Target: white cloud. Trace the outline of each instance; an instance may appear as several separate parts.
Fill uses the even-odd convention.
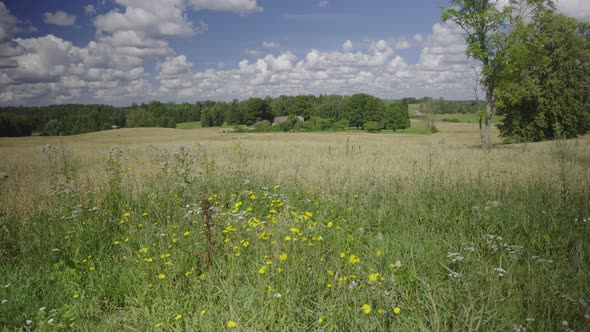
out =
[[[53,13],[49,12],[45,12],[43,16],[44,17],[43,21],[47,24],[52,24],[60,26],[70,26],[74,25],[76,21],[76,17],[75,15],[71,15],[63,11],[59,10],[57,12]]]
[[[423,40],[423,36],[420,34],[415,34],[413,37],[414,41],[418,42],[422,42]]]
[[[568,16],[574,17],[574,18],[585,21],[590,22],[590,1],[586,0],[557,0],[556,3],[558,11]]]
[[[261,56],[263,54],[262,51],[255,49],[249,49],[247,48],[242,51],[242,53],[245,55],[255,57]]]
[[[103,15],[97,16],[94,21],[98,33],[114,33],[120,31],[134,31],[148,37],[188,37],[194,35],[192,24],[184,14],[184,0],[114,0],[125,8],[122,12],[115,9]]]
[[[262,44],[263,47],[266,48],[272,49],[273,48],[279,48],[280,46],[280,44],[276,42],[270,41],[264,41]]]
[[[84,6],[84,10],[87,15],[92,15],[96,13],[96,9],[94,5],[90,4]]]
[[[407,40],[403,39],[402,39],[398,41],[395,46],[396,49],[401,50],[410,48],[410,44]]]
[[[318,7],[324,8],[329,6],[329,1],[327,0],[320,0],[318,3]]]
[[[195,10],[227,11],[242,14],[254,13],[258,13],[263,12],[263,8],[257,5],[257,0],[188,0]]]
[[[353,49],[353,45],[351,41],[350,40],[346,40],[346,42],[342,44],[342,48],[345,52],[349,52]]]

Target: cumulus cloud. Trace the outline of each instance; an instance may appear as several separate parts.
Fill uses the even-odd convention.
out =
[[[184,14],[184,0],[114,0],[125,8],[123,11],[113,10],[103,15],[97,16],[94,21],[98,33],[113,33],[121,31],[133,31],[149,37],[188,37],[194,34],[192,23],[188,21]]]
[[[256,0],[188,0],[195,10],[227,11],[242,14],[254,13],[258,13],[263,12],[263,7],[258,6]]]
[[[262,44],[263,47],[266,48],[272,49],[275,48],[279,48],[280,46],[280,44],[276,42],[270,41],[264,41]]]
[[[209,69],[196,70],[189,57],[175,53],[168,42],[168,38],[193,36],[208,29],[206,23],[194,24],[189,22],[185,12],[195,5],[194,9],[225,10],[242,14],[256,12],[257,1],[129,0],[115,0],[120,7],[95,18],[96,38],[84,46],[79,46],[55,36],[13,39],[18,30],[19,21],[0,3],[0,104],[42,104],[72,102],[127,103],[131,101],[156,99],[175,100],[190,98],[232,99],[266,95],[324,93],[349,94],[364,92],[387,98],[415,95],[443,95],[453,97],[470,97],[473,72],[465,55],[464,43],[459,28],[446,24],[435,24],[429,36],[418,35],[404,39],[411,45],[420,42],[424,47],[417,62],[411,63],[393,50],[401,45],[380,40],[354,47],[351,40],[345,40],[338,50],[314,49],[301,53],[286,51],[270,54],[268,49],[277,49],[280,45],[273,41],[266,41],[257,49],[243,51],[247,57],[238,63],[220,63]],[[152,67],[146,67],[146,57],[156,57],[160,60]]]
[[[403,39],[401,39],[396,43],[395,47],[396,49],[401,50],[410,48],[410,44],[407,40]]]
[[[75,15],[71,15],[63,11],[59,10],[57,12],[53,13],[49,12],[45,12],[43,16],[44,17],[43,21],[47,24],[52,24],[60,26],[70,26],[74,25],[76,21],[76,17]]]
[[[353,49],[353,45],[351,41],[349,40],[345,40],[347,41],[342,44],[342,48],[345,52],[349,52]]]

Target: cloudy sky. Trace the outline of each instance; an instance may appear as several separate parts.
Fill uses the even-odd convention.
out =
[[[67,103],[99,103],[122,105],[153,100],[188,102],[206,99],[227,100],[269,96],[324,93],[347,94],[363,92],[386,98],[431,96],[452,99],[473,99],[473,64],[466,59],[463,39],[458,28],[440,22],[441,6],[449,4],[443,0],[131,0],[0,0],[0,105],[41,105]],[[558,10],[581,20],[590,21],[590,0],[559,0]]]

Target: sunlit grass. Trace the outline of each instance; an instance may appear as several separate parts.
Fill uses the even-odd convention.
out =
[[[590,214],[590,149],[587,140],[502,146],[486,151],[478,149],[477,125],[462,123],[440,123],[440,133],[429,135],[347,132],[338,133],[224,134],[217,128],[186,131],[170,129],[127,129],[62,138],[0,139],[0,170],[10,174],[0,187],[0,325],[10,330],[201,330],[402,330],[530,330],[582,330],[588,326],[588,302]],[[56,155],[41,154],[37,147],[50,143],[56,148]],[[65,187],[64,164],[76,166]]]

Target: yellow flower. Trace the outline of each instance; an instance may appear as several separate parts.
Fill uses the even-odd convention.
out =
[[[399,307],[395,307],[393,310],[394,313],[396,314],[400,314],[401,310]]]
[[[142,247],[144,248],[140,248],[138,251],[141,253],[146,253],[148,252],[148,248],[146,247]]]
[[[364,304],[361,308],[364,313],[366,314],[370,314],[371,310],[372,310],[370,305],[368,304]]]
[[[130,216],[130,212],[126,212],[122,215],[125,217],[129,217]]]
[[[265,273],[266,267],[265,265],[264,265],[260,267],[258,271],[259,274],[261,275]]]
[[[237,325],[236,322],[235,322],[231,320],[229,320],[226,325],[228,329],[229,328],[236,328]]]
[[[89,269],[89,271],[94,271],[97,269],[93,266],[91,266],[87,269]]]
[[[149,263],[153,262],[153,258],[151,257],[147,258],[144,259],[145,262]]]
[[[369,281],[372,282],[376,282],[378,279],[380,275],[377,271],[376,273],[370,274],[369,275]]]
[[[166,275],[162,273],[158,275],[158,278],[162,280],[166,278]]]
[[[385,310],[381,308],[380,308],[376,311],[380,314],[385,314]]]
[[[174,319],[177,320],[179,320],[183,317],[181,316],[183,315],[180,314],[176,315]]]
[[[286,253],[282,253],[281,255],[280,253],[279,259],[282,261],[286,261],[287,257],[288,257]]]
[[[155,324],[155,327],[158,328],[162,326],[163,324],[163,322],[159,322]]]
[[[206,314],[206,310],[204,308],[202,311],[201,309],[200,315],[202,316]]]
[[[72,297],[75,298],[79,298],[80,296],[80,295],[76,293],[75,295],[74,293]]]
[[[284,240],[286,241],[290,241],[291,239],[291,237],[289,236],[285,236]]]
[[[376,252],[376,256],[381,256],[382,252],[381,250],[377,250]]]
[[[349,262],[350,264],[354,264],[360,262],[360,258],[353,254],[349,256]]]
[[[329,228],[333,227],[333,223],[334,222],[330,221],[327,223],[327,227]]]
[[[183,234],[184,237],[185,235],[185,237],[190,235],[190,232],[189,231],[185,231]]]
[[[318,322],[320,324],[322,324],[324,322],[325,318],[322,316],[320,316]]]

